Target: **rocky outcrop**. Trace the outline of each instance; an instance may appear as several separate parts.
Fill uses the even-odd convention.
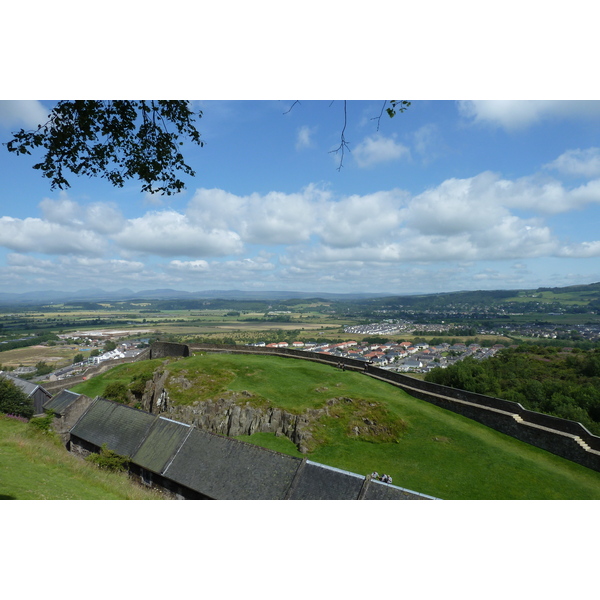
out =
[[[146,382],[145,388],[141,400],[141,408],[148,412],[155,413],[164,412],[168,406],[168,393],[165,387],[166,382],[169,376],[169,371],[157,369],[154,373],[152,379]]]
[[[306,453],[314,449],[316,443],[312,432],[319,419],[326,415],[341,418],[338,409],[340,405],[355,404],[354,400],[348,397],[330,398],[324,407],[319,409],[309,409],[300,414],[295,414],[276,407],[260,405],[249,391],[235,392],[224,392],[216,398],[197,401],[187,405],[174,404],[169,400],[168,386],[187,391],[195,385],[188,380],[183,372],[171,376],[167,368],[159,368],[154,373],[152,379],[146,382],[140,404],[142,409],[151,413],[168,415],[171,419],[192,425],[204,430],[231,437],[261,433],[272,433],[278,436],[285,436],[295,444],[300,452]],[[361,407],[356,406],[356,417],[360,418],[350,427],[349,434],[369,440],[374,436],[390,433],[362,414]],[[326,391],[325,387],[316,391]]]
[[[201,401],[185,406],[168,406],[169,417],[215,433],[229,436],[250,435],[259,432],[273,433],[278,436],[286,436],[297,446],[300,452],[307,453],[313,440],[310,428],[311,423],[325,413],[325,409],[319,410],[309,410],[302,414],[293,414],[278,408],[270,407],[264,408],[251,405],[247,400],[253,396],[248,392],[230,392],[217,399]]]

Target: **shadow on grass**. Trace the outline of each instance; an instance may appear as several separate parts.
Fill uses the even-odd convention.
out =
[[[16,500],[16,497],[5,495],[0,494],[0,500]]]

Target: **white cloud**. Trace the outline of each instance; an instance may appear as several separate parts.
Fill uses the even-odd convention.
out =
[[[323,215],[319,222],[317,230],[323,242],[327,245],[335,247],[348,247],[367,242],[373,242],[384,236],[392,235],[400,224],[400,208],[408,199],[408,194],[400,190],[392,190],[388,192],[378,192],[364,196],[355,195],[344,198],[337,202],[329,203],[323,207]]]
[[[122,287],[149,282],[157,284],[161,278],[160,274],[153,273],[147,266],[140,262],[117,259],[110,259],[76,256],[61,256],[51,260],[18,254],[8,254],[7,259],[7,267],[1,270],[1,277],[10,279],[16,285],[21,285],[35,283],[40,286],[51,287],[57,289],[80,289],[86,286]]]
[[[77,203],[68,198],[64,192],[61,192],[59,200],[54,200],[46,198],[40,202],[40,208],[45,219],[50,222],[65,225],[74,225],[81,226],[83,223],[81,219],[83,210]]]
[[[82,206],[70,199],[64,193],[56,200],[44,199],[39,205],[43,218],[33,218],[19,219],[6,216],[0,218],[0,246],[20,252],[31,252],[52,254],[102,255],[109,245],[105,234],[118,232],[124,225],[124,220],[119,210],[112,205],[100,203]]]
[[[448,179],[435,188],[430,189],[414,197],[404,212],[404,217],[409,227],[417,229],[421,233],[429,235],[453,235],[466,231],[486,229],[509,214],[497,200],[498,175],[487,172],[472,178],[464,179]]]
[[[126,226],[111,238],[121,247],[136,252],[161,256],[188,256],[192,257],[209,256],[221,256],[240,253],[243,248],[239,235],[235,232],[222,229],[205,228],[192,222],[187,216],[174,211],[149,213],[139,218],[129,220]]]
[[[325,202],[330,195],[311,184],[297,194],[286,194],[279,192],[270,192],[265,195],[253,194],[249,196],[239,196],[217,189],[199,189],[190,203],[187,212],[191,219],[208,227],[213,227],[235,231],[242,241],[247,243],[267,245],[275,245],[300,243],[308,240],[316,223],[316,213],[319,203]]]
[[[41,102],[33,100],[4,100],[0,102],[0,126],[11,129],[16,128],[37,129],[38,125],[45,124],[48,119],[49,110],[42,105]]]
[[[366,168],[379,164],[391,161],[410,157],[410,150],[405,146],[397,142],[392,138],[387,138],[380,134],[367,137],[352,149],[352,153],[359,167]]]
[[[214,263],[215,267],[225,268],[231,271],[242,272],[273,271],[276,267],[273,263],[259,259],[246,258],[238,261],[227,261],[219,263]]]
[[[176,270],[180,271],[193,272],[205,272],[209,270],[208,262],[204,260],[188,261],[173,260],[169,263],[169,267]]]
[[[75,228],[79,231],[86,229],[100,234],[115,233],[124,227],[125,221],[119,209],[112,203],[93,203],[84,207],[71,199],[62,191],[58,200],[46,198],[40,202],[40,208],[46,221]]]
[[[591,258],[600,256],[600,241],[594,241],[592,242],[585,242],[578,244],[572,244],[561,249],[557,255],[570,258]]]
[[[48,254],[100,254],[104,251],[106,244],[102,237],[93,232],[57,223],[48,222],[38,218],[27,218],[23,220],[5,216],[0,218],[0,246],[21,252],[36,252]]]
[[[257,244],[292,244],[307,241],[315,222],[314,202],[315,198],[313,193],[301,194],[285,194],[277,192],[270,192],[263,197],[253,196],[247,207],[246,218],[241,231],[245,240]]]
[[[484,172],[471,178],[446,180],[436,187],[428,190],[414,197],[404,218],[417,221],[422,230],[441,233],[472,226],[484,227],[508,214],[510,209],[529,210],[541,215],[552,215],[583,208],[587,204],[600,203],[600,180],[593,180],[583,185],[569,190],[559,181],[546,176],[538,175],[524,177],[513,180],[502,179],[497,173]]]
[[[316,127],[301,126],[297,133],[296,145],[295,146],[297,150],[299,150],[313,146],[312,136],[316,133]]]
[[[443,148],[443,144],[441,138],[437,125],[430,123],[421,127],[413,134],[414,144],[414,148],[417,154],[421,156],[423,162],[426,164],[439,157]]]
[[[7,255],[7,264],[16,272],[43,273],[53,268],[53,264],[51,260],[39,259],[28,255],[13,253]]]
[[[586,101],[534,100],[483,100],[479,101],[458,101],[459,113],[466,119],[476,123],[486,123],[512,130],[522,129],[548,118],[578,119],[587,118],[599,119],[600,115],[600,101]]]
[[[80,257],[68,257],[61,261],[63,265],[71,269],[77,269],[79,275],[86,274],[87,277],[103,277],[109,279],[116,277],[130,277],[133,275],[138,275],[145,270],[145,266],[143,262],[118,259],[111,259]]]
[[[578,176],[590,178],[600,176],[600,148],[594,147],[583,150],[579,149],[568,150],[553,161],[544,166],[545,168],[554,169],[565,175]]]
[[[562,242],[546,222],[545,217],[600,202],[600,178],[569,190],[546,174],[510,180],[488,171],[470,178],[451,178],[415,196],[399,189],[338,197],[312,184],[296,193],[273,192],[240,196],[218,189],[199,189],[183,210],[150,211],[135,219],[125,219],[117,207],[107,203],[79,204],[64,194],[53,200],[44,199],[39,206],[43,218],[19,219],[7,216],[0,218],[0,245],[22,254],[12,254],[0,275],[16,287],[26,276],[48,285],[99,285],[129,287],[135,285],[218,288],[228,281],[242,288],[260,287],[314,289],[314,285],[343,289],[353,281],[365,291],[407,286],[400,274],[410,269],[415,282],[417,269],[438,273],[453,268],[471,271],[470,281],[494,281],[494,270],[473,272],[480,261],[518,261],[541,257],[588,258],[600,256],[600,242]],[[24,253],[64,254],[52,261],[28,257]],[[148,263],[134,257],[141,255],[168,257],[169,261]],[[524,277],[524,270],[513,267],[509,282]],[[244,253],[250,244],[271,248],[256,254],[261,248],[251,247],[252,257]],[[453,280],[445,273],[444,286]]]
[[[114,204],[100,203],[93,203],[86,207],[84,213],[84,221],[87,228],[101,234],[110,234],[118,232],[124,227],[126,222],[120,210]]]

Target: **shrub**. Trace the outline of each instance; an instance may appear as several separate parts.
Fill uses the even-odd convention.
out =
[[[128,399],[128,392],[127,385],[120,381],[111,381],[106,387],[104,391],[103,396],[108,399],[121,403],[127,403]]]
[[[50,373],[54,370],[52,366],[47,364],[43,361],[41,361],[36,364],[36,375],[38,376],[42,376]]]
[[[32,417],[34,412],[32,400],[19,388],[11,381],[1,376],[0,376],[0,412],[14,414],[28,419]]]
[[[136,396],[142,396],[145,390],[147,381],[152,379],[152,373],[142,373],[135,375],[128,388],[130,392]]]
[[[53,411],[49,411],[43,416],[39,417],[35,417],[29,420],[29,425],[34,429],[41,431],[45,433],[51,433],[51,426],[54,419],[54,415]]]
[[[127,457],[120,455],[113,451],[108,449],[105,443],[101,447],[100,453],[91,454],[85,458],[86,460],[94,464],[98,467],[105,470],[116,472],[120,472],[128,470],[129,466],[129,461]]]

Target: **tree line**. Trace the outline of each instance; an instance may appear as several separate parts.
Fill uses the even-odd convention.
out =
[[[469,357],[444,369],[436,368],[425,376],[426,381],[517,402],[527,409],[579,422],[595,435],[600,435],[600,350],[583,351],[576,348],[565,352],[556,347],[524,344],[518,347],[503,350],[494,357],[481,361]]]

